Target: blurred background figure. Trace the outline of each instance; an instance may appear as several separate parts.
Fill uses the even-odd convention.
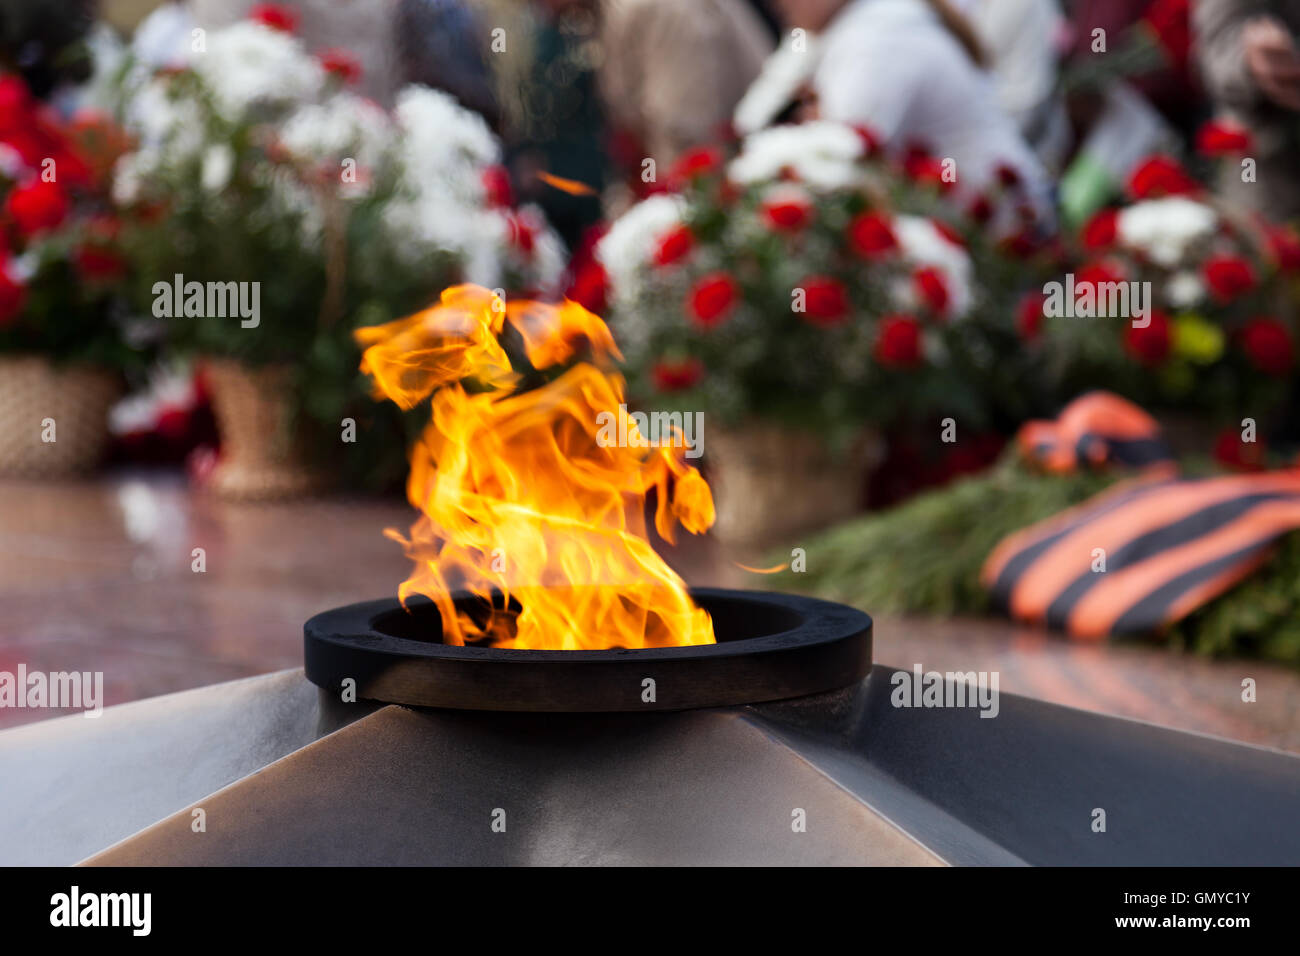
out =
[[[1068,118],[1059,88],[1060,41],[1066,28],[1066,22],[1058,0],[953,0],[953,6],[971,22],[987,59],[999,105],[1015,122],[1021,133],[1050,170],[1058,170],[1072,144]]]
[[[652,157],[660,167],[668,165],[687,148],[717,140],[726,127],[737,104],[774,47],[773,35],[758,11],[745,0],[603,0],[601,32],[604,60],[600,73],[600,89],[609,116],[620,132],[637,143],[644,157]]]
[[[995,86],[985,68],[990,61],[974,26],[947,0],[776,0],[787,28],[801,28],[818,36],[818,59],[809,81],[817,115],[824,119],[865,126],[898,151],[919,145],[939,157],[956,160],[958,195],[973,200],[996,182],[1001,168],[1010,168],[1023,185],[1038,224],[1045,226],[1053,222],[1051,185],[1043,166],[999,102]]]
[[[1266,3],[1255,0],[1197,0],[1194,6],[1196,60],[1214,102],[1249,129],[1254,144],[1251,154],[1257,161],[1257,183],[1244,183],[1235,163],[1225,167],[1219,184],[1227,197],[1249,209],[1268,212],[1279,219],[1300,216],[1300,171],[1297,167],[1300,144],[1300,1],[1284,0]]]

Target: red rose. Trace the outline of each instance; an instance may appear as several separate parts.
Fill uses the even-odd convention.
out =
[[[734,280],[726,273],[716,272],[707,275],[698,280],[688,293],[686,306],[689,313],[701,326],[710,327],[723,321],[734,306],[738,295],[738,289]]]
[[[1129,192],[1136,199],[1156,198],[1161,196],[1192,195],[1201,192],[1201,186],[1183,168],[1176,160],[1166,156],[1157,155],[1147,158],[1131,175],[1128,185]]]
[[[1208,157],[1218,157],[1248,153],[1252,148],[1252,139],[1244,127],[1229,121],[1211,120],[1202,125],[1197,133],[1196,141],[1197,151]]]
[[[661,391],[670,392],[689,389],[703,379],[705,369],[702,362],[698,358],[691,357],[679,361],[661,360],[652,367],[651,374],[655,387]]]
[[[321,51],[317,54],[317,58],[327,73],[337,76],[346,84],[354,84],[359,81],[362,74],[362,68],[358,59],[347,50],[339,48],[330,48]]]
[[[1100,210],[1093,216],[1083,228],[1081,238],[1084,248],[1095,251],[1109,248],[1115,243],[1117,236],[1117,228],[1118,210],[1111,208]]]
[[[289,6],[271,3],[259,3],[251,8],[248,15],[250,19],[257,21],[273,29],[291,33],[297,29],[298,21],[298,14],[296,10]]]
[[[879,322],[874,352],[875,359],[883,366],[894,368],[906,368],[918,365],[921,359],[920,327],[916,320],[908,316],[893,315],[883,317]]]
[[[887,216],[874,212],[864,212],[855,217],[850,223],[848,229],[848,236],[850,244],[857,253],[867,259],[876,259],[893,252],[899,247]]]
[[[690,253],[694,244],[694,238],[689,228],[684,225],[680,225],[675,227],[661,237],[655,249],[653,260],[656,265],[662,267],[670,265],[680,261]]]
[[[577,302],[596,315],[603,315],[608,306],[608,277],[601,263],[594,259],[589,259],[578,268],[565,294],[568,299]]]
[[[939,315],[946,313],[950,300],[950,295],[944,275],[936,267],[928,266],[917,269],[913,274],[912,280],[914,290],[917,296],[930,310]]]
[[[509,208],[514,206],[514,197],[509,174],[503,166],[497,165],[490,165],[481,172],[481,180],[485,190],[488,205],[495,208]]]
[[[1300,271],[1300,235],[1290,228],[1285,226],[1265,226],[1268,243],[1272,255],[1281,271],[1289,273]]]
[[[1152,310],[1149,323],[1144,327],[1136,327],[1130,323],[1126,328],[1124,345],[1127,351],[1140,363],[1147,366],[1159,365],[1168,355],[1171,343],[1170,325],[1167,316],[1159,310]]]
[[[1045,316],[1045,308],[1046,296],[1040,292],[1031,292],[1022,297],[1016,311],[1016,327],[1019,334],[1026,340],[1035,340],[1041,332],[1041,326]]]
[[[999,248],[1006,254],[1014,258],[1025,259],[1033,255],[1040,244],[1031,230],[1023,229],[999,241]]]
[[[721,151],[715,147],[697,147],[686,151],[675,160],[670,168],[667,178],[670,188],[676,189],[699,177],[710,173],[720,167],[722,160]]]
[[[811,207],[809,203],[796,198],[780,198],[764,202],[761,214],[772,228],[786,232],[798,232],[811,220]]]
[[[1235,470],[1250,471],[1259,471],[1263,467],[1266,449],[1263,440],[1258,438],[1253,442],[1243,442],[1238,428],[1228,428],[1220,432],[1214,444],[1213,457],[1216,461]]]
[[[839,281],[827,276],[809,276],[802,281],[801,286],[805,294],[805,318],[812,324],[825,327],[839,324],[848,314],[851,308],[845,288]]]
[[[54,228],[63,222],[70,210],[68,198],[61,187],[55,182],[47,182],[37,178],[24,185],[13,188],[6,199],[5,211],[23,237],[29,237],[40,231]]]
[[[1230,255],[1220,255],[1209,258],[1203,265],[1203,274],[1212,297],[1222,304],[1230,303],[1240,296],[1249,292],[1256,286],[1256,276],[1250,263],[1241,257]]]
[[[1279,377],[1286,375],[1291,369],[1293,361],[1293,348],[1291,336],[1286,326],[1277,319],[1266,317],[1251,319],[1242,330],[1241,343],[1246,355],[1255,367],[1266,374]]]
[[[7,325],[14,320],[21,311],[25,301],[26,289],[24,285],[16,281],[10,274],[7,262],[0,260],[0,327]]]

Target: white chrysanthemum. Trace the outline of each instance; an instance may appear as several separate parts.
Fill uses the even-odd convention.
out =
[[[801,182],[816,190],[831,190],[852,185],[860,181],[861,171],[857,164],[865,149],[861,137],[850,127],[826,121],[817,121],[796,125],[780,126],[754,133],[745,139],[740,153],[728,166],[728,176],[734,182],[742,185],[775,180],[786,170],[793,172]]]
[[[626,301],[635,296],[640,284],[640,274],[647,264],[659,238],[681,222],[685,209],[685,202],[679,197],[667,194],[655,194],[634,205],[615,221],[596,247],[595,255],[605,270],[615,296]]]
[[[210,193],[217,193],[224,189],[229,182],[233,171],[235,158],[232,150],[226,143],[216,143],[207,148],[203,157],[200,175],[200,183],[203,189]]]
[[[127,115],[127,123],[137,135],[142,148],[156,150],[165,155],[166,162],[182,162],[198,155],[205,147],[203,118],[195,101],[188,97],[172,98],[167,81],[162,79],[151,79],[139,88],[131,100]],[[158,155],[160,162],[165,157]]]
[[[1213,235],[1218,225],[1218,217],[1214,210],[1206,205],[1184,197],[1168,197],[1140,202],[1121,210],[1116,221],[1118,240],[1127,248],[1145,253],[1155,264],[1165,268],[1174,268],[1182,262],[1192,247]]]
[[[426,87],[412,86],[402,90],[397,99],[395,115],[403,134],[403,162],[408,180],[418,186],[435,181],[474,202],[482,202],[486,196],[481,177],[483,168],[500,162],[501,152],[498,142],[481,116],[463,108],[449,95]]]
[[[811,78],[819,61],[820,44],[816,37],[803,34],[798,48],[793,34],[785,37],[780,45],[765,61],[759,74],[751,84],[734,111],[732,123],[739,134],[747,135],[766,127],[794,101],[800,90]]]
[[[1165,295],[1172,308],[1183,309],[1195,307],[1204,300],[1206,292],[1205,286],[1199,275],[1191,271],[1180,271],[1171,277],[1165,287]]]
[[[212,92],[218,109],[228,118],[235,119],[243,116],[250,106],[261,103],[292,102],[315,99],[319,94],[325,82],[325,71],[318,61],[308,54],[300,42],[292,35],[247,19],[211,33],[208,38],[206,51],[194,55],[191,65]]]
[[[345,157],[355,159],[360,166],[370,168],[376,166],[389,147],[392,137],[392,126],[386,112],[371,100],[346,92],[340,92],[320,104],[310,103],[300,107],[280,126],[279,141],[289,153],[301,159],[324,162],[333,162]]]
[[[973,266],[966,250],[943,234],[929,218],[899,214],[893,221],[893,229],[904,258],[915,267],[931,266],[938,270],[943,277],[950,297],[950,312],[955,317],[962,317],[972,305]],[[896,291],[900,306],[914,309],[918,304],[910,282],[900,283]]]

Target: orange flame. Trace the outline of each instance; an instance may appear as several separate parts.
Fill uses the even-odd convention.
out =
[[[633,648],[714,643],[712,621],[691,599],[682,580],[652,549],[645,530],[645,495],[656,489],[655,529],[671,543],[677,521],[691,533],[703,533],[715,520],[711,490],[697,470],[684,464],[681,447],[644,443],[625,407],[623,378],[599,368],[620,355],[605,322],[576,303],[509,302],[476,285],[445,289],[439,304],[409,317],[354,333],[364,352],[360,369],[372,377],[377,391],[407,410],[431,395],[431,421],[412,451],[407,497],[421,513],[407,537],[389,530],[416,565],[398,595],[426,594],[441,610],[444,644],[486,642],[496,647],[563,649]],[[522,340],[528,363],[538,370],[554,368],[585,350],[592,356],[528,391],[501,342],[507,321]],[[482,613],[472,615],[453,606],[451,587],[462,586],[484,600]],[[625,448],[601,436],[626,435]]]
[[[536,176],[540,181],[558,190],[574,196],[585,196],[596,195],[596,190],[588,184],[575,180],[557,176],[545,171],[539,171]]]

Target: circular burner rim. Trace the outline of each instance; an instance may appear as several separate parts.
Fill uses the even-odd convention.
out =
[[[841,604],[798,595],[700,587],[690,592],[702,606],[740,601],[800,617],[800,625],[780,632],[704,645],[662,648],[565,651],[452,646],[409,639],[378,631],[373,624],[380,616],[401,608],[396,598],[357,603],[317,614],[304,625],[304,661],[307,679],[328,690],[340,690],[346,677],[356,681],[356,697],[410,705],[477,710],[585,712],[669,710],[754,703],[810,695],[844,687],[861,679],[870,670],[872,621],[866,613]],[[641,691],[646,677],[655,680],[655,701],[643,701]],[[453,598],[473,600],[467,592],[457,592]]]

